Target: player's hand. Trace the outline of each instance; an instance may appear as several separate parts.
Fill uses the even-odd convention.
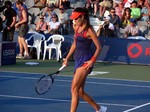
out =
[[[68,66],[69,65],[69,61],[66,59],[65,58],[62,65],[64,65]]]
[[[85,64],[83,66],[85,70],[87,70],[91,68],[91,66],[92,68],[94,63],[90,60],[91,61],[87,61],[83,63]]]

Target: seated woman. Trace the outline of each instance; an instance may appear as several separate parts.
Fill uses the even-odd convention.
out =
[[[144,21],[148,21],[146,22],[150,21],[150,1],[148,0],[146,0],[144,3],[144,4],[141,10],[141,20]]]
[[[123,29],[124,28],[128,25],[130,24],[131,13],[131,9],[129,8],[125,8],[123,12],[123,15],[121,21]]]
[[[57,14],[53,14],[52,17],[52,22],[51,20],[48,24],[48,32],[51,34],[58,34],[59,32],[60,24]]]
[[[42,33],[44,33],[47,29],[47,24],[44,20],[44,16],[42,15],[41,14],[39,18],[41,19],[36,23],[36,31]]]

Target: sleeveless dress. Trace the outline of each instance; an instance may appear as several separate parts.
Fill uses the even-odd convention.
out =
[[[92,55],[91,45],[92,43],[92,39],[87,38],[86,36],[87,30],[83,30],[82,32],[78,33],[79,26],[76,32],[74,37],[76,42],[76,48],[74,54],[75,65],[74,72],[75,73],[77,68],[82,67],[84,64],[84,62],[89,61],[91,59]],[[91,66],[89,74],[92,70],[93,68],[93,66],[92,68]]]

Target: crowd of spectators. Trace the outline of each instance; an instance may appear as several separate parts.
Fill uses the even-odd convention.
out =
[[[137,24],[137,21],[143,21],[147,22],[147,26],[150,22],[150,0],[76,0],[78,1],[70,0],[34,0],[34,6],[29,8],[27,3],[26,5],[26,0],[22,0],[23,2],[23,6],[27,11],[33,8],[38,8],[41,10],[40,11],[36,18],[38,18],[37,20],[33,19],[33,14],[28,13],[30,14],[27,16],[31,16],[31,20],[29,20],[29,24],[35,24],[35,30],[39,32],[41,31],[41,32],[53,34],[57,33],[64,34],[68,34],[70,29],[69,28],[71,20],[69,18],[69,14],[67,10],[75,8],[74,5],[77,2],[83,2],[83,6],[89,10],[89,14],[93,17],[98,18],[102,21],[105,21],[105,18],[109,19],[108,29],[112,23],[111,28],[111,29],[114,33],[115,37],[120,37],[119,30],[121,28],[125,29],[126,34],[133,34],[125,27],[129,27],[132,23],[133,19],[134,19],[134,23],[136,27],[132,27],[134,30],[134,28],[139,31],[138,35],[140,36],[144,36],[140,30],[140,29]],[[18,10],[15,5],[16,0],[12,0],[12,10],[13,8],[16,12],[18,16],[19,14]],[[4,17],[6,18],[6,13],[5,15],[6,10],[6,6],[2,6],[0,10],[4,12],[0,14],[4,14]],[[11,26],[7,24],[9,20],[7,21],[3,17],[1,21],[6,21],[6,26]],[[99,32],[101,28],[105,28],[101,26],[100,26],[98,30]],[[104,22],[105,27],[107,26],[106,23],[108,22]],[[112,24],[114,28],[112,30]],[[11,23],[12,21],[14,19],[11,19]],[[5,27],[3,30],[5,31]],[[12,15],[11,18],[13,17]],[[133,36],[135,35],[130,35]],[[10,41],[12,40],[11,38]]]
[[[114,26],[113,32],[114,31],[116,36],[114,37],[120,37],[120,31],[119,33],[120,28],[124,29],[125,31],[125,33],[124,38],[128,38],[128,36],[142,36],[143,38],[145,37],[145,33],[148,33],[150,21],[150,0],[101,0],[86,0],[86,5],[85,5],[89,10],[89,12],[92,8],[91,14],[95,17],[99,18],[100,20],[104,20],[104,18],[108,18],[109,15],[110,19],[110,24],[111,22]],[[148,29],[144,28],[145,31],[143,31],[143,25],[141,28],[138,24],[138,21],[142,21],[146,23],[147,23],[147,28]],[[100,26],[98,30],[99,31],[103,28],[104,30],[104,27]],[[139,32],[134,34],[133,31]],[[131,25],[133,30],[128,30],[131,29]],[[98,32],[97,32],[98,34],[100,33]],[[106,25],[105,23],[104,25]]]

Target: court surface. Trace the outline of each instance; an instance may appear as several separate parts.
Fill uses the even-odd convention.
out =
[[[70,103],[71,97],[70,88],[72,77],[73,76],[62,76],[64,75],[57,76],[53,85],[49,92],[43,95],[38,95],[35,90],[34,87],[36,82],[42,75],[43,74],[31,73],[13,72],[1,71],[0,74],[0,112],[69,112],[70,107]],[[119,80],[103,78],[87,78],[85,89],[86,92],[92,96],[95,100],[97,102],[100,104],[108,107],[108,112],[150,112],[150,82],[148,81],[139,81]],[[95,112],[95,110],[88,104],[81,99],[80,102],[77,112]]]

